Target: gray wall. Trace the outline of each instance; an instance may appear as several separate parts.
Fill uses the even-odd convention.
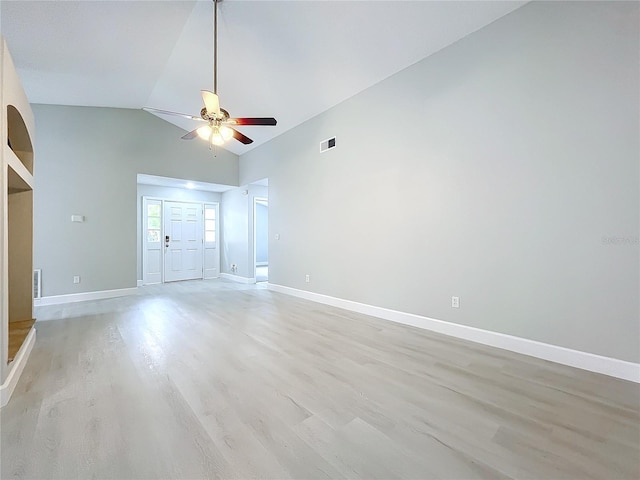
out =
[[[269,187],[255,185],[246,185],[222,193],[221,214],[222,246],[221,253],[221,272],[237,275],[242,277],[255,278],[255,269],[253,254],[253,203],[255,197],[268,198]],[[231,270],[231,264],[236,264],[239,268],[234,274]]]
[[[240,184],[269,177],[270,282],[635,362],[640,362],[639,279],[639,154],[638,3],[544,2],[532,3],[248,153],[240,158]],[[337,149],[320,155],[318,142],[337,134]],[[460,309],[451,309],[451,295],[460,296]],[[305,274],[311,274],[311,283],[305,284]]]
[[[222,240],[220,273],[225,273],[232,274],[244,277],[249,277],[250,265],[248,261],[248,247],[249,224],[248,195],[244,195],[243,192],[247,191],[247,186],[227,191],[222,194],[221,213],[220,211],[221,222],[220,227],[222,231],[221,240]],[[234,263],[238,268],[236,272],[232,272],[231,268]]]
[[[42,292],[44,296],[136,287],[137,244],[136,240],[137,218],[136,174],[142,173],[237,186],[238,172],[238,157],[221,149],[215,159],[204,142],[179,140],[184,131],[147,113],[136,110],[101,108],[33,105],[37,128],[34,201],[34,268],[42,268]],[[86,223],[71,223],[71,214],[85,215]],[[71,280],[75,274],[83,278],[80,284],[74,285]]]
[[[137,277],[138,281],[142,281],[143,277],[142,272],[142,244],[141,240],[142,230],[142,215],[143,197],[152,197],[169,200],[189,202],[216,203],[220,204],[221,198],[220,193],[190,189],[138,184],[137,187],[137,227],[136,231],[137,258]]]
[[[256,260],[257,263],[268,263],[268,209],[267,205],[256,203],[255,220],[255,227],[256,229],[255,238],[256,246],[255,244]]]

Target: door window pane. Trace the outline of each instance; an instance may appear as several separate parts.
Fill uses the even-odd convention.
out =
[[[149,231],[148,229],[148,242],[160,242],[160,230],[154,230],[150,229]]]
[[[149,217],[148,220],[148,228],[151,229],[160,229],[161,223],[161,219],[158,217]]]
[[[160,215],[160,205],[156,205],[150,204],[152,205],[148,205],[148,216],[151,217],[159,217]]]
[[[205,221],[204,228],[205,238],[205,242],[210,243],[216,243],[216,212],[215,208],[205,207]]]

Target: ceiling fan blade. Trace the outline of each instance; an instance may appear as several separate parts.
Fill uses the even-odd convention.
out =
[[[142,109],[145,111],[152,113],[157,113],[167,115],[171,115],[178,116],[189,119],[199,121],[206,121],[200,117],[198,117],[191,115],[175,112],[157,109],[149,107],[143,107]]]
[[[181,139],[186,140],[190,140],[197,137],[198,135],[198,129],[195,129],[182,136]]]
[[[233,132],[233,137],[237,140],[246,145],[249,144],[253,143],[253,140],[246,136],[240,132],[232,128],[231,129]]]
[[[275,126],[277,123],[276,119],[271,117],[262,117],[258,118],[230,118],[225,121],[225,123],[242,126],[241,125]]]
[[[219,100],[218,96],[214,93],[210,91],[206,90],[201,90],[202,97],[208,114],[213,114],[217,117],[220,116],[220,111]]]

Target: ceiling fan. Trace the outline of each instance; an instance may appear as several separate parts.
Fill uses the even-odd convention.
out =
[[[274,126],[278,123],[275,118],[269,117],[247,118],[231,118],[227,110],[220,107],[219,99],[217,93],[217,35],[218,31],[217,24],[218,3],[223,0],[213,0],[214,5],[213,18],[213,52],[214,56],[213,73],[213,92],[206,90],[201,90],[204,106],[200,112],[200,116],[191,115],[147,107],[143,107],[143,110],[154,113],[174,115],[205,123],[207,124],[193,130],[181,137],[185,140],[190,140],[197,137],[207,140],[211,149],[215,145],[222,145],[226,141],[234,138],[244,144],[250,144],[254,141],[234,128],[234,126]]]

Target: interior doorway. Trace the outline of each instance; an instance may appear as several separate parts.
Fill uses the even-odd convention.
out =
[[[254,237],[253,241],[254,247],[254,262],[256,283],[261,282],[267,282],[269,277],[268,246],[268,199],[261,197],[254,197]]]

